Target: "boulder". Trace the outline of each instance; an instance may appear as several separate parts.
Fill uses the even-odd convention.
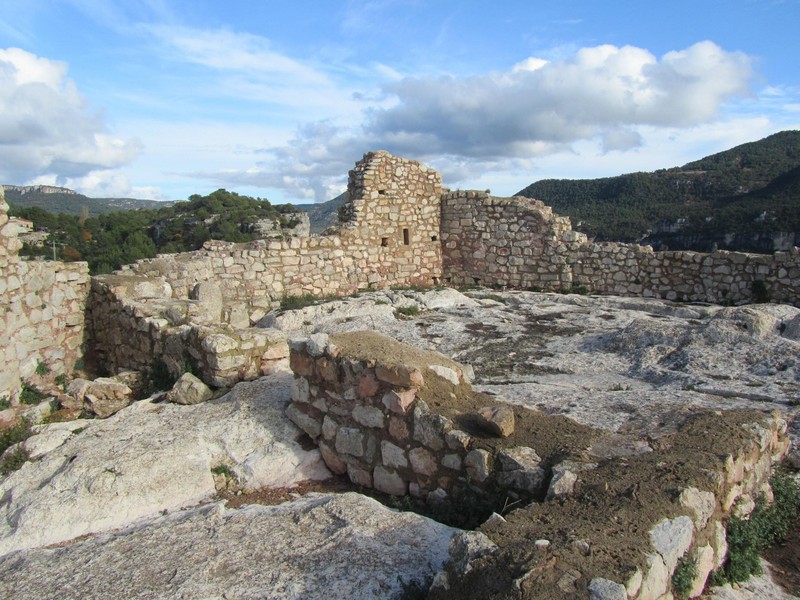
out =
[[[201,380],[192,374],[187,372],[180,377],[166,396],[167,401],[183,405],[192,405],[207,401],[213,396],[212,390]]]

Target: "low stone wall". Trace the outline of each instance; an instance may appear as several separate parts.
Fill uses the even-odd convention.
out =
[[[326,464],[334,473],[346,473],[354,483],[394,495],[443,497],[464,489],[468,480],[480,488],[490,475],[489,454],[484,450],[469,451],[470,437],[447,417],[433,413],[423,399],[432,389],[451,389],[450,393],[469,391],[462,367],[443,356],[405,346],[371,331],[329,337],[320,333],[307,340],[290,341],[290,365],[297,377],[287,415],[318,444]],[[406,359],[401,364],[393,364],[362,357],[361,346]]]
[[[329,336],[322,334],[290,341],[290,364],[296,376],[287,415],[316,442],[327,465],[334,473],[347,474],[354,483],[394,495],[412,494],[434,505],[456,501],[461,497],[505,499],[505,503],[536,500],[502,518],[496,514],[481,528],[483,533],[468,533],[453,544],[451,561],[435,582],[431,598],[486,598],[488,581],[493,582],[491,592],[523,598],[550,598],[554,592],[607,589],[617,594],[605,597],[651,600],[669,597],[672,576],[684,556],[697,566],[690,597],[699,596],[711,571],[723,565],[727,550],[724,522],[731,514],[746,515],[753,509],[755,498],[770,493],[768,481],[773,463],[784,456],[789,446],[785,422],[779,416],[749,410],[688,415],[677,431],[639,455],[593,456],[591,446],[608,435],[565,419],[506,404],[473,392],[465,376],[470,370],[434,352],[418,350],[370,331]]]
[[[94,354],[97,366],[114,373],[126,370],[151,370],[155,361],[162,360],[174,377],[189,370],[210,385],[217,387],[229,386],[241,380],[250,380],[269,373],[275,368],[276,362],[288,358],[288,350],[285,335],[277,330],[234,327],[221,321],[222,303],[210,303],[203,300],[172,300],[169,285],[163,279],[139,277],[130,275],[112,275],[92,278],[89,302],[90,325],[94,342]]]
[[[84,262],[72,263],[22,260],[18,254],[22,244],[17,235],[18,227],[8,225],[7,207],[0,189],[0,306],[0,396],[16,400],[23,381],[36,375],[39,366],[38,380],[51,380],[61,374],[69,373],[83,354],[85,306],[89,285],[88,265]]]
[[[720,251],[708,254],[693,252],[654,252],[650,247],[633,244],[589,242],[584,234],[573,231],[569,219],[555,214],[541,202],[525,198],[494,198],[485,193],[460,191],[442,194],[442,213],[443,268],[445,280],[457,284],[479,284],[562,291],[584,287],[595,293],[662,298],[672,300],[737,304],[767,299],[796,305],[800,296],[800,253],[797,249],[765,255]]]

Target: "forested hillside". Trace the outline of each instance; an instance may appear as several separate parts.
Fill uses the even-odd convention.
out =
[[[67,189],[60,191],[51,191],[60,189],[47,186],[6,186],[5,197],[8,204],[21,208],[28,208],[35,207],[54,213],[63,213],[79,216],[84,212],[88,211],[88,215],[95,216],[111,212],[144,208],[153,209],[171,205],[172,202],[126,198],[91,198]],[[43,187],[48,191],[41,191]]]
[[[267,200],[243,196],[220,189],[206,196],[192,195],[187,202],[179,202],[157,209],[143,209],[109,213],[89,218],[69,214],[49,212],[37,207],[18,207],[10,200],[11,214],[33,220],[35,229],[50,231],[48,243],[43,247],[24,246],[22,253],[28,255],[41,255],[51,259],[55,241],[57,258],[64,260],[87,260],[93,274],[108,272],[140,259],[152,257],[159,253],[172,253],[198,249],[209,239],[242,242],[256,239],[255,226],[259,221],[272,220],[282,227],[291,228],[296,224],[295,207],[291,205],[271,205]]]
[[[635,173],[593,180],[541,180],[524,189],[518,194],[544,201],[557,212],[571,217],[576,228],[599,240],[642,241],[663,248],[677,249],[688,248],[705,251],[715,247],[766,252],[773,252],[776,239],[792,244],[800,241],[800,131],[786,131],[678,167],[649,173]]]

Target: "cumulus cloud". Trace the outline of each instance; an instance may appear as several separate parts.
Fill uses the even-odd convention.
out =
[[[577,141],[602,136],[610,149],[628,148],[636,144],[635,127],[644,125],[668,127],[687,127],[710,121],[727,99],[747,93],[752,72],[750,59],[742,53],[725,51],[711,42],[700,42],[684,50],[668,53],[659,60],[645,49],[607,45],[582,49],[568,59],[550,62],[530,58],[517,64],[511,71],[468,78],[406,79],[388,86],[386,90],[396,96],[398,103],[392,108],[373,112],[365,130],[372,136],[385,139],[406,152],[440,153],[479,157],[522,157],[549,154]]]
[[[17,48],[0,49],[0,179],[8,183],[23,183],[44,175],[54,175],[59,182],[69,177],[80,177],[96,169],[117,167],[131,162],[139,152],[139,143],[118,139],[108,132],[101,114],[91,111],[73,82],[67,78],[67,67],[65,63],[46,59]]]
[[[451,76],[406,78],[386,84],[382,93],[391,100],[367,109],[359,126],[347,130],[321,123],[299,130],[289,145],[267,150],[270,159],[245,172],[226,174],[256,185],[278,186],[302,198],[330,199],[330,189],[342,186],[348,168],[365,151],[378,148],[424,160],[441,169],[452,185],[481,169],[508,168],[509,163],[530,169],[534,159],[569,151],[577,143],[588,140],[596,142],[604,152],[627,151],[642,145],[642,128],[689,128],[713,121],[726,101],[749,93],[752,71],[751,59],[743,53],[726,51],[706,40],[658,58],[645,49],[607,45],[580,49],[568,57],[550,61],[530,56],[505,71],[470,77]]]

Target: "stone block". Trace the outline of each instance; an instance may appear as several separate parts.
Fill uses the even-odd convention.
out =
[[[416,474],[428,476],[432,476],[437,472],[438,468],[435,456],[426,449],[418,447],[409,451],[409,458],[412,469]]]
[[[393,366],[378,365],[375,369],[375,374],[378,379],[389,384],[405,388],[409,388],[414,387],[419,388],[424,385],[424,379],[421,371],[416,368],[410,368],[404,365],[391,365]]]
[[[385,440],[381,442],[381,448],[382,464],[387,467],[392,468],[404,468],[408,466],[408,460],[403,449],[388,441]]]
[[[477,414],[477,423],[479,427],[492,435],[499,437],[507,437],[513,434],[515,426],[514,414],[511,407],[502,405],[497,405],[481,408]]]
[[[342,427],[338,431],[336,435],[335,446],[336,451],[341,454],[348,454],[356,457],[360,457],[364,455],[364,435],[359,429]]]
[[[356,484],[365,487],[373,487],[371,473],[367,470],[355,464],[349,463],[347,465],[347,474],[351,481]]]
[[[498,458],[502,471],[510,471],[537,467],[541,463],[541,459],[536,452],[532,448],[523,446],[518,446],[498,452]]]
[[[593,578],[588,587],[590,595],[590,600],[628,600],[628,595],[625,586],[607,579],[601,578]]]
[[[690,548],[693,537],[693,524],[691,519],[685,515],[672,519],[665,519],[658,523],[650,532],[650,537],[653,548],[660,554],[669,573],[673,572],[679,560],[686,552]]]
[[[369,406],[357,405],[352,412],[353,419],[358,423],[366,427],[377,428],[383,428],[385,419],[383,412],[377,408]]]
[[[385,493],[396,496],[405,496],[408,490],[407,482],[402,479],[399,474],[391,470],[385,468],[379,465],[375,467],[373,474],[374,488]]]
[[[341,475],[347,472],[348,465],[343,461],[339,457],[326,443],[320,441],[319,445],[320,453],[326,465],[333,473]]]
[[[478,482],[482,482],[486,480],[490,474],[489,453],[485,450],[479,448],[468,453],[463,461],[466,468],[468,476],[473,480]]]
[[[288,418],[313,439],[319,438],[322,428],[320,421],[303,411],[295,404],[290,404],[285,411]]]
[[[392,390],[383,396],[382,403],[388,410],[397,414],[405,414],[412,405],[416,397],[416,388],[411,388],[406,390]]]

